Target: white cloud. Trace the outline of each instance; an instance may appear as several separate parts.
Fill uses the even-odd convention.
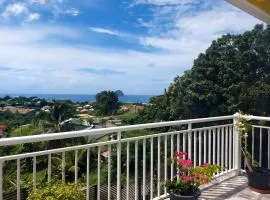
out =
[[[28,16],[26,21],[29,21],[30,22],[38,20],[40,18],[40,14],[38,13],[30,13]]]
[[[20,3],[12,3],[14,4],[10,4],[7,6],[2,14],[3,17],[6,18],[13,16],[18,16],[24,13],[27,13],[28,12],[28,8],[24,5],[26,4]]]
[[[117,36],[122,36],[123,34],[117,31],[112,30],[98,27],[90,27],[90,30],[94,32],[105,34]]]
[[[77,16],[81,13],[80,12],[78,9],[74,8],[71,8],[67,10],[66,9],[66,14],[73,16]]]
[[[181,4],[182,5],[190,3],[195,0],[134,0],[133,3],[133,4],[137,5],[135,4],[146,4],[159,5],[157,6],[164,5],[177,5]]]

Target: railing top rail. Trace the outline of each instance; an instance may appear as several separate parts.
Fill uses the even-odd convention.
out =
[[[133,125],[116,127],[104,128],[88,130],[76,131],[56,133],[51,133],[38,135],[18,137],[0,139],[0,147],[2,146],[6,146],[20,144],[38,142],[54,140],[72,138],[88,136],[97,136],[112,133],[135,130],[145,129],[158,128],[163,127],[176,126],[188,124],[194,124],[199,123],[219,121],[228,120],[232,120],[234,117],[234,115],[227,115],[229,116],[224,116],[204,118],[191,119],[174,121],[153,123]]]
[[[266,117],[258,116],[248,115],[247,117],[251,120],[258,120],[261,121],[259,120],[264,121],[270,121],[270,117]]]

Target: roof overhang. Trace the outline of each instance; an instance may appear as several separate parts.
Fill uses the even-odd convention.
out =
[[[268,24],[270,24],[270,0],[225,0],[228,2],[246,12],[250,14]]]

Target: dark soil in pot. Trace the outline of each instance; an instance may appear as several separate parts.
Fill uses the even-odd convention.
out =
[[[201,191],[198,189],[196,193],[194,195],[190,196],[186,196],[175,193],[171,193],[170,196],[170,200],[198,200],[199,196],[201,195]]]
[[[252,170],[254,171],[252,172],[251,173],[248,169],[246,170],[248,179],[248,184],[251,189],[257,192],[270,194],[270,169],[260,168],[256,168]]]

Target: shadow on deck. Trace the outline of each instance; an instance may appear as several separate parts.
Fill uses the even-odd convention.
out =
[[[239,176],[237,176],[215,185],[203,191],[200,200],[206,200],[210,199],[221,200],[225,199],[234,200],[269,200],[270,198],[270,194],[261,194],[253,191],[248,188],[247,182],[247,178],[243,175]]]

